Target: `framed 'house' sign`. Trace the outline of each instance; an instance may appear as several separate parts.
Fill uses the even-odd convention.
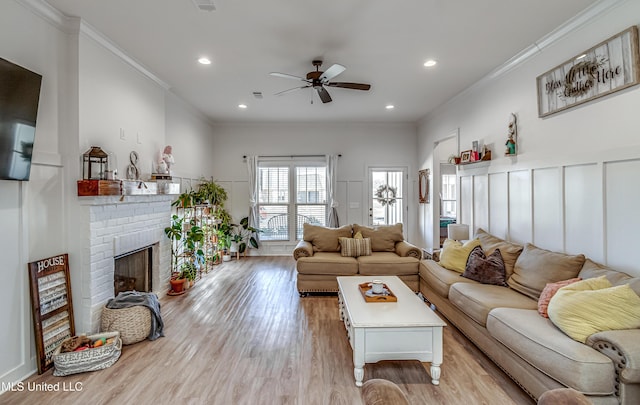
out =
[[[38,363],[38,371],[40,375],[53,366],[52,354],[62,341],[75,335],[73,311],[69,273],[68,254],[62,254],[56,256],[29,263],[30,285],[36,345],[39,358]]]
[[[629,87],[640,83],[640,63],[638,39],[638,29],[635,25],[599,44],[541,75],[537,79],[537,88],[539,117],[544,117]]]

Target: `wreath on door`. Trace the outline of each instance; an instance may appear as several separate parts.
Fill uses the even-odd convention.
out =
[[[384,206],[388,204],[388,205],[392,205],[396,203],[396,198],[397,188],[384,184],[378,187],[375,193],[377,200],[380,204]]]

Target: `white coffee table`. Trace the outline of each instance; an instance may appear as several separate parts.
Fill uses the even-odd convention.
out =
[[[365,363],[373,363],[383,360],[418,360],[422,362],[431,362],[430,371],[433,385],[438,385],[441,372],[440,367],[443,360],[443,327],[447,325],[401,280],[395,276],[351,276],[347,277],[337,277],[340,317],[344,322],[353,352],[354,374],[357,386],[362,386]],[[366,302],[358,288],[359,284],[372,281],[373,278],[382,280],[397,297],[397,302]]]

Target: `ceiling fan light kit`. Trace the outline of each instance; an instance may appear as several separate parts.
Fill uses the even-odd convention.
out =
[[[306,83],[306,85],[301,86],[275,93],[275,95],[283,95],[304,88],[312,88],[316,90],[320,99],[324,103],[328,103],[333,100],[324,86],[367,91],[371,88],[370,84],[343,82],[331,82],[332,79],[347,69],[339,64],[333,64],[325,72],[318,70],[322,64],[322,60],[313,60],[312,65],[317,69],[306,74],[306,78],[284,73],[276,72],[269,73],[273,76],[302,81]]]

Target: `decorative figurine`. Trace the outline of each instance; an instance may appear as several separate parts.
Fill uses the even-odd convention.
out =
[[[516,150],[517,128],[517,118],[515,114],[511,113],[511,118],[508,127],[508,139],[505,144],[507,147],[505,153],[506,156],[514,156],[517,154]]]
[[[172,146],[168,145],[164,148],[164,149],[161,160],[158,167],[159,173],[163,168],[165,172],[160,172],[163,173],[170,174],[171,172],[171,167],[175,162],[172,153]]]

